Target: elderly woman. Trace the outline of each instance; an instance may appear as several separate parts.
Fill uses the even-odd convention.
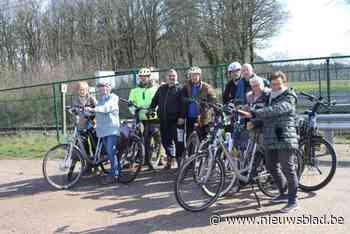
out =
[[[97,84],[98,100],[97,104],[95,108],[87,107],[84,109],[87,111],[96,113],[96,128],[97,136],[102,139],[103,146],[104,146],[111,164],[111,170],[108,176],[104,178],[103,184],[108,184],[116,182],[119,175],[119,163],[117,157],[117,148],[118,136],[120,135],[119,122],[119,97],[111,92],[111,87],[109,83],[103,80],[99,80]]]
[[[247,95],[247,104],[252,107],[253,105],[254,107],[256,106],[257,108],[262,107],[266,104],[270,91],[270,89],[265,87],[265,84],[264,79],[258,76],[255,76],[249,80],[250,86],[252,91],[248,92]]]
[[[93,97],[89,95],[89,86],[87,82],[79,82],[76,87],[76,91],[78,94],[78,96],[73,100],[73,104],[74,106],[83,107],[81,108],[89,106],[90,107],[95,107],[96,105],[96,99]],[[87,120],[83,117],[81,117],[79,121],[79,128],[82,129],[86,128],[86,126]]]
[[[275,72],[271,78],[271,92],[266,106],[262,108],[249,111],[239,111],[244,117],[249,118],[255,117],[262,120],[263,124],[263,143],[266,150],[266,165],[272,176],[279,190],[280,195],[272,199],[272,203],[283,203],[287,202],[287,205],[279,211],[286,213],[297,209],[298,208],[296,200],[297,194],[298,181],[295,162],[295,153],[298,148],[298,137],[296,131],[295,119],[296,117],[296,106],[297,96],[292,90],[288,89],[287,76],[282,72]],[[288,187],[288,194],[285,193]]]

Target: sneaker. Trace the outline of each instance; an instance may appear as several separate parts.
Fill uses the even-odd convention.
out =
[[[158,163],[158,166],[163,166],[165,164],[163,160],[163,157],[161,157]]]
[[[82,177],[88,177],[92,175],[93,175],[93,168],[91,166],[87,166],[83,172],[82,175]]]
[[[146,171],[155,171],[155,169],[152,164],[147,164],[148,168]]]
[[[287,203],[288,201],[288,196],[284,194],[281,194],[275,197],[271,200],[271,203]]]
[[[170,159],[168,159],[167,162],[166,166],[163,168],[168,170],[174,167],[174,159],[172,158]]]
[[[295,203],[288,203],[287,205],[280,210],[280,212],[285,213],[287,213],[295,211],[299,209],[299,206]]]

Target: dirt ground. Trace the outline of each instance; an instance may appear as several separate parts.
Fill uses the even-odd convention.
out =
[[[254,197],[249,190],[244,190],[234,195],[219,200],[216,204],[205,211],[198,213],[186,212],[178,205],[174,196],[174,186],[175,170],[168,171],[160,170],[155,173],[146,172],[141,174],[136,181],[128,185],[122,185],[102,186],[98,177],[83,178],[79,184],[69,191],[57,191],[49,187],[42,176],[40,160],[0,160],[0,234],[15,233],[42,234],[53,233],[84,233],[88,234],[119,233],[261,233],[350,233],[350,207],[347,200],[350,193],[350,169],[350,145],[337,145],[338,163],[336,174],[332,181],[326,188],[314,193],[299,193],[299,204],[301,209],[293,214],[283,215],[277,211],[284,205],[273,205],[269,203],[269,199],[258,193],[262,200],[263,210],[258,210]],[[255,224],[235,224],[221,223],[215,226],[209,223],[209,219],[214,213],[222,216],[269,217],[283,218],[287,216],[299,217],[304,216],[337,217],[341,224]]]

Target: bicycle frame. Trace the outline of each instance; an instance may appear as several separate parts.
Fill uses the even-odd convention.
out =
[[[257,145],[256,141],[257,133],[255,133],[253,139],[251,138],[248,139],[248,144],[246,149],[241,157],[245,158],[250,157],[249,165],[242,169],[238,168],[238,159],[234,160],[225,146],[226,142],[223,139],[224,131],[222,127],[219,123],[215,128],[213,135],[214,139],[213,138],[213,143],[209,145],[208,152],[209,155],[208,160],[208,169],[204,177],[203,173],[205,172],[200,172],[200,176],[202,176],[205,181],[210,177],[212,168],[215,158],[216,153],[219,148],[221,148],[228,162],[231,166],[232,170],[240,181],[247,183],[251,180],[251,173],[253,169],[253,165],[255,160]],[[247,175],[242,175],[246,172],[248,172]],[[264,175],[267,176],[269,175]]]
[[[71,138],[69,141],[69,149],[68,153],[65,157],[64,162],[71,162],[72,153],[74,147],[77,147],[82,155],[84,160],[88,162],[89,164],[96,165],[102,162],[101,155],[103,145],[102,142],[101,138],[98,138],[97,145],[95,151],[92,155],[88,155],[88,154],[85,149],[83,142],[83,140],[79,131],[78,125],[79,121],[79,116],[75,114],[75,120],[73,133]],[[70,111],[69,111],[72,115],[74,113]],[[92,156],[93,160],[90,159]]]
[[[219,145],[223,151],[227,159],[233,170],[233,171],[239,180],[245,182],[243,183],[248,183],[251,178],[250,177],[253,168],[253,164],[255,160],[256,151],[257,145],[256,140],[256,136],[254,136],[254,140],[250,139],[249,137],[247,148],[242,155],[243,159],[245,159],[251,155],[250,160],[248,166],[242,169],[238,169],[238,163],[237,163],[239,159],[234,160],[226,148],[223,141],[219,141]],[[246,172],[248,172],[247,175],[241,175]]]

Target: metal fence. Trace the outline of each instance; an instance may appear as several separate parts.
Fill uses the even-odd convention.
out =
[[[63,83],[67,84],[69,88],[66,97],[66,105],[71,105],[74,95],[74,90],[73,88],[78,81],[87,81],[91,86],[95,86],[95,80],[102,77],[97,77],[93,76],[85,78],[22,87],[10,88],[0,90],[0,131],[22,129],[55,130],[58,138],[62,130],[62,108],[60,86]],[[287,74],[289,81],[289,85],[299,91],[303,91],[324,97],[328,100],[336,100],[339,104],[350,104],[350,56],[339,56],[335,57],[330,57],[299,59],[257,62],[253,64],[255,73],[268,79],[273,71],[282,70]],[[215,87],[220,98],[228,79],[227,74],[227,63],[214,66],[202,66],[202,79]],[[116,71],[114,75],[116,78],[117,88],[112,91],[122,98],[128,98],[130,90],[136,86],[137,78],[137,69],[123,71]],[[178,71],[180,82],[186,82],[187,78],[186,73],[189,67],[173,67]],[[165,81],[167,69],[160,69],[155,71],[159,73],[159,82]],[[127,118],[129,115],[126,105],[121,104],[121,118]],[[333,112],[348,112],[349,106],[345,105],[338,108],[333,109]],[[300,104],[303,109],[307,102],[301,100]]]

